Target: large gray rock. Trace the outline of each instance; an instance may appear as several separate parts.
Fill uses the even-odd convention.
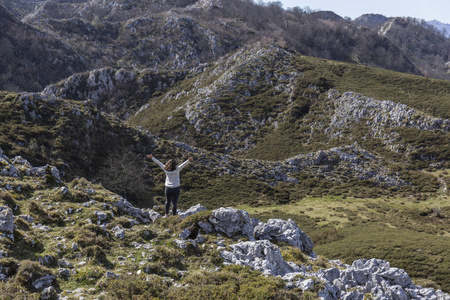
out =
[[[295,222],[290,219],[286,221],[279,219],[269,219],[267,223],[260,222],[254,229],[254,235],[256,239],[263,239],[284,241],[293,246],[296,247],[312,256],[315,256],[313,249],[313,243],[309,236],[299,229]]]
[[[30,170],[31,175],[42,176],[50,175],[54,177],[54,179],[58,181],[58,182],[61,181],[60,174],[59,170],[54,166],[50,165],[45,165],[47,166],[35,167],[31,167]]]
[[[55,298],[57,293],[56,292],[55,288],[52,286],[48,286],[50,287],[45,288],[42,293],[41,299],[45,300],[47,299],[51,299]]]
[[[52,285],[55,280],[56,279],[54,275],[52,275],[48,274],[34,281],[32,284],[35,290],[42,290],[48,287],[52,286]]]
[[[283,276],[287,273],[294,271],[290,265],[285,262],[278,247],[267,240],[257,241],[241,242],[236,244],[230,245],[231,251],[222,251],[220,255],[224,260],[224,264],[235,264],[248,266],[256,270],[259,270],[268,275],[279,275]]]
[[[162,215],[156,211],[152,210],[153,209],[148,209],[147,211],[152,222],[155,222],[157,219],[162,217]]]
[[[250,240],[254,240],[252,221],[246,211],[232,208],[222,208],[224,207],[212,211],[212,215],[209,220],[213,227],[215,231],[225,234],[230,237],[241,235],[247,236]]]
[[[135,207],[127,200],[123,198],[122,198],[112,204],[122,211],[140,220],[144,224],[152,222],[153,220],[150,215],[150,213],[139,208]]]
[[[182,218],[186,218],[186,217],[197,213],[201,211],[207,210],[207,208],[199,204],[196,205],[191,207],[187,210],[183,212],[178,212],[178,215]]]
[[[354,261],[352,265],[343,270],[335,268],[320,271],[314,275],[325,283],[326,288],[318,294],[324,299],[362,299],[364,294],[368,293],[372,294],[374,299],[397,299],[401,300],[418,299],[450,299],[449,295],[441,294],[437,295],[439,291],[435,291],[430,295],[425,295],[428,291],[424,291],[420,288],[414,286],[411,279],[405,271],[401,269],[390,267],[389,262],[378,259],[361,259]]]
[[[13,240],[14,224],[14,218],[12,210],[9,207],[5,206],[0,206],[0,236],[2,235],[7,237]]]
[[[110,230],[114,233],[115,237],[119,238],[120,239],[124,239],[125,237],[125,233],[124,229],[119,226],[117,226]]]

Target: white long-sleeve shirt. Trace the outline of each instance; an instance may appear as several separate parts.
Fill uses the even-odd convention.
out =
[[[165,172],[166,176],[165,187],[175,188],[180,186],[180,175],[179,177],[180,172],[190,161],[188,160],[177,166],[175,170],[173,171],[169,171],[165,170],[164,165],[159,160],[152,156],[152,160],[159,165],[161,169]]]

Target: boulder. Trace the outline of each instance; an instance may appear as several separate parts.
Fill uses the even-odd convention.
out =
[[[107,213],[100,211],[94,211],[95,214],[98,219],[99,222],[101,223],[108,218],[108,217]]]
[[[5,206],[0,206],[0,236],[5,236],[13,240],[14,239],[13,235],[14,229],[14,218],[12,210],[9,207]]]
[[[382,277],[388,280],[391,284],[395,284],[401,286],[403,289],[413,283],[409,276],[404,270],[396,268],[391,268],[379,274]]]
[[[119,226],[117,226],[112,229],[111,230],[117,238],[122,239],[126,238],[125,237],[125,233],[124,229]]]
[[[52,285],[55,280],[56,279],[54,275],[52,275],[48,274],[44,276],[40,278],[39,278],[32,283],[33,288],[36,290],[42,290],[48,287],[52,286]]]
[[[182,218],[186,218],[186,217],[197,213],[201,211],[207,210],[207,208],[199,204],[196,205],[191,207],[187,210],[183,212],[178,212],[178,215]]]
[[[157,221],[155,220],[162,217],[162,215],[156,211],[152,210],[153,209],[148,209],[148,211],[150,218],[152,222],[153,222]]]
[[[150,218],[150,213],[139,208],[134,207],[129,201],[123,198],[113,203],[113,205],[117,207],[120,210],[140,220],[143,224],[149,223],[154,220]]]
[[[220,254],[223,259],[225,264],[231,264],[244,265],[260,271],[267,275],[282,276],[289,272],[293,272],[291,268],[284,260],[278,247],[267,240],[257,241],[241,242],[236,244],[230,245],[231,251],[224,250]]]
[[[290,219],[286,221],[279,219],[269,219],[267,223],[260,222],[254,229],[254,234],[255,238],[260,240],[265,239],[271,240],[273,239],[286,242],[291,245],[298,248],[302,251],[314,256],[313,247],[313,243],[309,236],[299,229],[295,222]]]
[[[50,287],[45,288],[42,293],[41,299],[53,299],[55,298],[57,293],[54,287],[52,286],[48,286]]]
[[[213,227],[215,231],[225,234],[230,237],[241,235],[247,236],[250,240],[254,240],[252,221],[246,211],[232,208],[222,208],[212,211],[212,215],[209,220]]]

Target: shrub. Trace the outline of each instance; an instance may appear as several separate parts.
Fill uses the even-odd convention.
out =
[[[155,252],[153,252],[153,258],[155,262],[160,262],[163,266],[168,267],[176,267],[180,269],[185,267],[184,266],[182,262],[183,258],[179,250],[165,246],[156,246],[155,248]]]
[[[78,245],[84,248],[85,247],[96,245],[103,247],[109,247],[110,239],[111,239],[107,234],[107,232],[103,230],[100,226],[93,224],[87,224],[80,227],[76,232],[76,236],[74,240]]]
[[[105,274],[106,270],[103,268],[99,266],[87,266],[77,269],[77,273],[73,276],[74,280],[84,285],[90,285],[94,284]]]
[[[93,260],[93,262],[104,265],[106,267],[110,267],[111,263],[107,258],[107,257],[105,253],[101,247],[97,245],[93,245],[95,246],[90,246],[83,249],[82,253],[88,258]]]
[[[39,204],[35,201],[30,201],[29,206],[29,212],[35,217],[37,221],[43,224],[49,225],[54,224],[60,226],[64,226],[65,223],[63,217],[60,213],[53,211],[48,212],[47,210],[46,210]]]
[[[284,289],[285,282],[279,278],[270,276],[265,278],[260,271],[252,270],[248,267],[233,265],[229,265],[216,272],[200,271],[189,273],[183,281],[184,284],[189,284],[189,287],[179,289],[179,290],[170,291],[169,297],[175,299],[235,299],[299,299],[297,291],[288,291]]]
[[[134,300],[140,299],[144,300],[151,299],[167,299],[168,283],[158,276],[153,276],[149,277],[128,275],[124,275],[119,278],[107,280],[106,289],[108,295],[107,299]]]
[[[286,250],[283,249],[281,252],[282,256],[285,261],[289,261],[293,262],[298,265],[300,265],[307,262],[308,261],[304,254],[299,250],[299,249],[290,247]]]
[[[0,204],[3,203],[7,206],[12,209],[14,209],[16,205],[16,203],[10,193],[9,193],[5,191],[1,191],[0,189],[0,198],[1,202]]]
[[[11,279],[10,279],[12,284],[20,286],[25,288],[30,291],[35,291],[32,283],[36,280],[48,274],[52,274],[50,270],[40,265],[35,261],[24,260],[20,264],[18,268],[15,276]]]

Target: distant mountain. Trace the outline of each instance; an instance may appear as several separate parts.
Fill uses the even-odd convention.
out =
[[[412,18],[389,18],[379,15],[364,15],[354,21],[358,26],[365,27],[377,32],[381,36],[385,37],[398,47],[414,64],[424,76],[445,79],[450,79],[447,62],[449,61],[450,53],[450,39],[446,38],[441,32],[431,25],[427,24],[424,20],[420,20]]]
[[[443,23],[439,21],[435,20],[431,20],[433,21],[429,21],[426,23],[433,26],[444,33],[447,38],[450,38],[450,24]]]
[[[81,56],[68,44],[48,32],[42,31],[33,26],[23,23],[15,17],[6,9],[0,5],[0,38],[1,42],[0,53],[0,89],[12,91],[40,91],[48,84],[69,76],[74,73],[85,70],[87,65],[86,59]]]
[[[362,30],[346,20],[331,12],[321,12],[309,13],[298,9],[284,10],[275,3],[265,6],[257,5],[250,1],[235,0],[193,1],[135,1],[131,4],[129,1],[119,0],[106,5],[101,1],[65,1],[49,0],[39,4],[21,20],[58,40],[83,58],[71,75],[78,71],[88,71],[104,67],[136,69],[137,73],[146,68],[178,70],[184,72],[205,63],[209,63],[246,45],[258,42],[265,44],[276,43],[306,55],[320,57],[415,74],[423,75],[421,68],[415,65],[412,57],[404,52],[392,41],[374,31]],[[52,70],[48,70],[45,76],[57,79],[53,83],[62,78]],[[36,79],[44,76],[31,70],[30,74]],[[11,82],[13,74],[8,73],[2,76]],[[447,73],[437,73],[432,75],[444,79]],[[36,87],[25,90],[35,91]]]
[[[34,11],[41,3],[45,2],[45,0],[0,0],[0,5],[2,5],[7,9],[16,17],[20,19],[25,16]]]

